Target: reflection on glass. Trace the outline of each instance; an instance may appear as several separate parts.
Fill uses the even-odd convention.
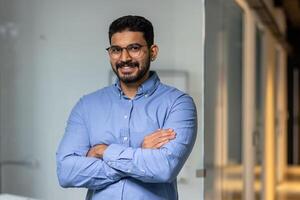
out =
[[[254,157],[255,155],[255,179],[254,186],[256,193],[255,197],[256,199],[260,199],[261,195],[261,175],[262,167],[263,145],[263,132],[264,128],[263,115],[263,95],[264,91],[263,78],[264,70],[263,72],[264,67],[263,58],[264,57],[263,52],[263,33],[257,26],[256,31],[256,72],[255,93],[256,123],[256,128],[254,134],[255,152]]]
[[[231,200],[242,199],[243,187],[243,180],[242,173],[243,169],[242,156],[242,137],[243,133],[242,128],[242,86],[243,36],[243,12],[239,6],[233,1],[213,1],[207,2],[207,15],[206,62],[205,85],[206,89],[205,102],[205,161],[207,172],[207,177],[205,181],[205,199],[210,200]]]
[[[224,68],[226,72],[226,84],[225,101],[226,111],[225,120],[226,128],[224,132],[227,138],[226,139],[227,143],[226,148],[227,154],[225,159],[222,177],[223,188],[222,195],[222,199],[227,200],[242,199],[243,178],[242,173],[243,169],[242,156],[242,137],[243,133],[242,128],[242,92],[243,88],[242,81],[242,64],[243,56],[242,58],[243,28],[243,13],[240,7],[239,7],[233,2],[224,2],[224,31],[225,35],[224,40]]]

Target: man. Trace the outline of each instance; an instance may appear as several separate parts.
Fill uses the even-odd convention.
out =
[[[107,48],[112,68],[118,78],[117,82],[113,85],[99,90],[81,98],[71,112],[64,135],[57,152],[57,173],[61,187],[88,187],[87,200],[178,200],[176,177],[191,151],[194,144],[197,130],[197,118],[195,105],[191,97],[175,88],[162,84],[154,71],[150,71],[150,62],[156,59],[158,52],[158,47],[153,43],[154,37],[152,23],[140,16],[124,16],[114,21],[109,27],[109,39],[111,47]]]

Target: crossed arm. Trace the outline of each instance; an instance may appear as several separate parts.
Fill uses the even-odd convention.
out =
[[[158,129],[158,130],[145,137],[142,143],[141,147],[145,149],[158,149],[169,142],[170,140],[174,139],[176,134],[173,129]],[[88,150],[87,157],[93,157],[102,159],[103,157],[104,152],[108,146],[109,145],[103,144],[98,144]]]
[[[195,141],[197,126],[197,121],[195,105],[189,96],[183,96],[175,102],[162,130],[159,130],[145,137],[142,146],[139,148],[126,147],[119,144],[104,145],[100,144],[90,148],[83,115],[82,104],[81,100],[73,110],[70,116],[64,137],[59,147],[57,154],[57,172],[60,184],[64,187],[85,187],[91,189],[100,189],[116,182],[125,177],[132,177],[144,182],[170,182],[174,180],[183,165],[189,154]],[[171,128],[173,130],[165,130]]]

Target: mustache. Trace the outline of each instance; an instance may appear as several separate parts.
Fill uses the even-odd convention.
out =
[[[122,61],[116,64],[116,68],[118,69],[125,66],[132,67],[139,67],[139,63],[137,62],[133,62],[129,60],[130,61],[124,61],[126,62]]]

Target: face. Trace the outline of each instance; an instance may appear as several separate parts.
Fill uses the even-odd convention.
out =
[[[147,77],[149,71],[150,65],[151,60],[154,60],[157,54],[158,49],[156,45],[153,45],[149,48],[146,41],[143,36],[143,32],[121,31],[123,32],[118,32],[112,35],[111,42],[111,46],[123,48],[119,57],[110,56],[110,62],[113,70],[118,77],[121,82],[125,83],[137,83],[143,80]],[[140,49],[138,54],[129,52],[131,48],[127,49],[123,47],[129,47],[137,45]]]

